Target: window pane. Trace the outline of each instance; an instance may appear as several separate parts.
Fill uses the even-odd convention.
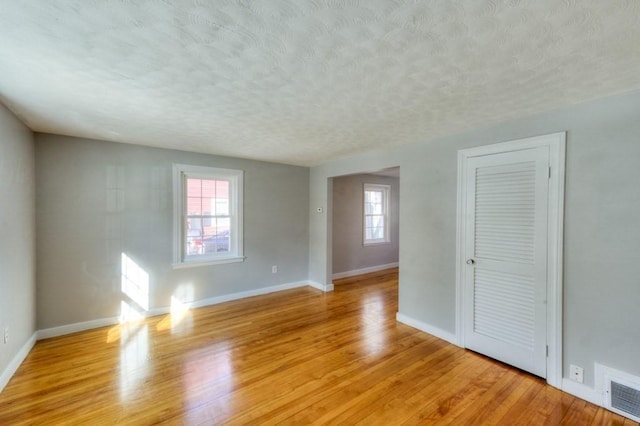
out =
[[[371,240],[372,238],[372,233],[370,228],[366,228],[365,233],[365,239],[367,240]]]
[[[189,197],[187,200],[187,215],[202,215],[203,210],[202,205],[202,200],[201,198]]]
[[[204,198],[211,198],[215,197],[216,180],[204,179],[202,181],[202,195],[200,195]]]
[[[230,181],[224,180],[187,178],[188,193],[187,202],[187,214],[188,218],[187,229],[187,237],[202,237],[202,239],[191,241],[189,251],[194,254],[214,253],[229,250],[229,242],[230,222],[229,218],[221,219],[215,216],[229,216],[229,201],[228,197]],[[226,235],[219,235],[221,231],[226,231]]]
[[[226,216],[230,214],[229,211],[229,200],[224,198],[218,198],[214,200],[215,202],[215,214],[218,215]]]
[[[388,209],[388,201],[390,187],[388,185],[374,184],[365,184],[364,189],[364,227],[363,237],[365,245],[368,242],[375,243],[388,241],[387,221]]]
[[[382,192],[377,190],[368,190],[365,192],[366,196],[365,200],[368,202],[375,203],[381,203],[382,201]]]
[[[366,202],[365,205],[365,214],[372,214],[374,211],[374,205],[370,202]]]
[[[215,219],[214,217],[204,217],[203,220],[203,236],[210,236],[215,234],[216,232]]]
[[[189,178],[187,181],[188,194],[187,195],[187,215],[229,215],[229,181],[224,180],[204,179],[197,179]]]
[[[193,255],[202,254],[203,252],[203,242],[202,238],[187,237],[187,245],[186,249],[188,255]]]
[[[207,254],[213,253],[228,252],[230,251],[230,218],[216,218],[211,234],[207,233],[204,239],[204,249]]]
[[[373,228],[383,226],[384,224],[384,216],[382,215],[367,215],[365,219],[365,226],[369,228]]]
[[[202,206],[203,212],[210,212],[204,214],[210,214],[215,215],[215,205],[214,198],[206,197],[204,197],[200,200],[202,200]]]
[[[216,188],[215,209],[217,215],[229,215],[229,200],[230,194],[228,181],[216,181]]]
[[[174,225],[182,240],[176,240],[174,248],[174,259],[176,263],[190,263],[197,264],[207,262],[219,263],[226,260],[239,261],[242,255],[243,241],[236,237],[236,231],[241,236],[242,220],[242,185],[243,171],[198,166],[174,165],[174,184],[180,183],[176,199],[180,199],[180,215],[176,215]]]
[[[381,191],[373,191],[367,190],[369,191],[365,191],[365,214],[383,214],[383,204],[382,200],[383,196]]]
[[[217,233],[219,233],[223,231],[229,231],[230,229],[230,218],[218,218],[216,219],[217,229]]]
[[[384,215],[369,215],[365,217],[365,240],[384,239],[385,237],[385,230]]]
[[[375,227],[377,228],[373,228],[372,233],[373,231],[373,238],[376,239],[382,239],[383,237],[383,228],[381,227]]]
[[[203,223],[202,218],[196,217],[192,217],[187,219],[187,237],[197,237],[202,236],[203,227]]]
[[[377,196],[379,193],[379,191],[372,190],[369,190],[365,191],[365,201],[367,202],[374,203],[379,202]]]
[[[216,197],[219,198],[228,198],[229,196],[229,181],[223,180],[220,180],[216,181]]]
[[[229,236],[227,231],[227,234],[217,234],[210,236],[204,237],[204,245],[205,253],[208,254],[224,252],[229,252]]]
[[[202,193],[201,188],[201,184],[202,180],[198,179],[188,178],[187,181],[187,197],[201,197]]]

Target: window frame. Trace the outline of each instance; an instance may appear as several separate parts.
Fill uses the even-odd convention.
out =
[[[240,262],[244,261],[243,240],[243,186],[244,171],[240,170],[203,166],[197,166],[181,164],[173,164],[173,205],[174,209],[173,228],[173,269],[182,268]],[[220,180],[229,180],[230,248],[230,252],[193,255],[186,255],[186,234],[187,214],[185,210],[187,205],[187,199],[186,182],[188,178]]]
[[[363,243],[363,246],[370,246],[383,244],[387,244],[391,242],[390,235],[390,199],[391,185],[381,184],[363,183],[362,202],[363,213],[362,217],[363,223],[362,227],[363,233],[362,239]],[[377,191],[382,193],[382,202],[384,234],[383,238],[371,239],[367,239],[367,217],[372,215],[366,213],[366,193],[369,191]]]

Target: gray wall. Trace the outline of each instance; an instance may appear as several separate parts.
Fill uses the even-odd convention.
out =
[[[312,209],[326,204],[328,199],[327,182],[330,177],[400,165],[402,172],[400,195],[400,270],[399,309],[401,313],[450,333],[455,333],[456,180],[457,150],[538,135],[567,130],[566,193],[564,255],[564,376],[567,378],[569,363],[585,367],[585,385],[594,386],[593,367],[595,361],[640,376],[640,309],[640,280],[637,269],[640,256],[640,91],[599,100],[449,137],[327,163],[311,170],[310,200]],[[310,213],[310,279],[320,283],[329,282],[331,266],[330,222],[322,215]]]
[[[332,260],[333,274],[346,272],[398,262],[399,216],[399,178],[367,174],[354,175],[338,177],[333,179],[332,221],[333,225]],[[363,188],[365,183],[391,185],[389,204],[390,222],[390,243],[363,246]]]
[[[194,301],[276,285],[308,280],[308,205],[309,169],[300,167],[151,148],[37,133],[35,154],[37,175],[37,226],[38,328],[42,329],[92,320],[119,316],[122,298],[120,283],[120,255],[124,252],[150,275],[149,309],[169,306],[172,295],[184,302]],[[174,163],[244,169],[244,242],[246,261],[238,263],[172,270],[172,183],[171,168]],[[278,265],[278,274],[271,274],[271,265]]]
[[[34,334],[36,330],[35,290],[35,198],[33,150],[33,136],[31,131],[27,128],[10,112],[0,104],[0,376],[5,372],[11,361]],[[3,344],[2,333],[5,326],[9,327],[9,340],[7,344]]]

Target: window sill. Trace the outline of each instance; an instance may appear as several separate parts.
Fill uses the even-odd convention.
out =
[[[364,242],[363,245],[364,247],[371,246],[375,246],[380,245],[389,244],[392,242],[390,241],[376,241],[372,242]]]
[[[223,264],[236,263],[243,262],[247,258],[243,256],[236,257],[228,257],[217,259],[210,259],[196,260],[186,261],[178,263],[173,263],[172,266],[173,269],[180,269],[196,267],[209,266]]]

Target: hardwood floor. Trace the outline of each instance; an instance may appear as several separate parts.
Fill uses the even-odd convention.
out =
[[[189,311],[182,316],[153,317],[137,323],[93,330],[38,342],[0,397],[0,425],[29,424],[312,424],[362,424],[371,425],[440,424],[629,425],[633,422],[547,386],[544,381],[396,322],[397,270],[391,270],[337,281],[332,294],[305,287]]]

